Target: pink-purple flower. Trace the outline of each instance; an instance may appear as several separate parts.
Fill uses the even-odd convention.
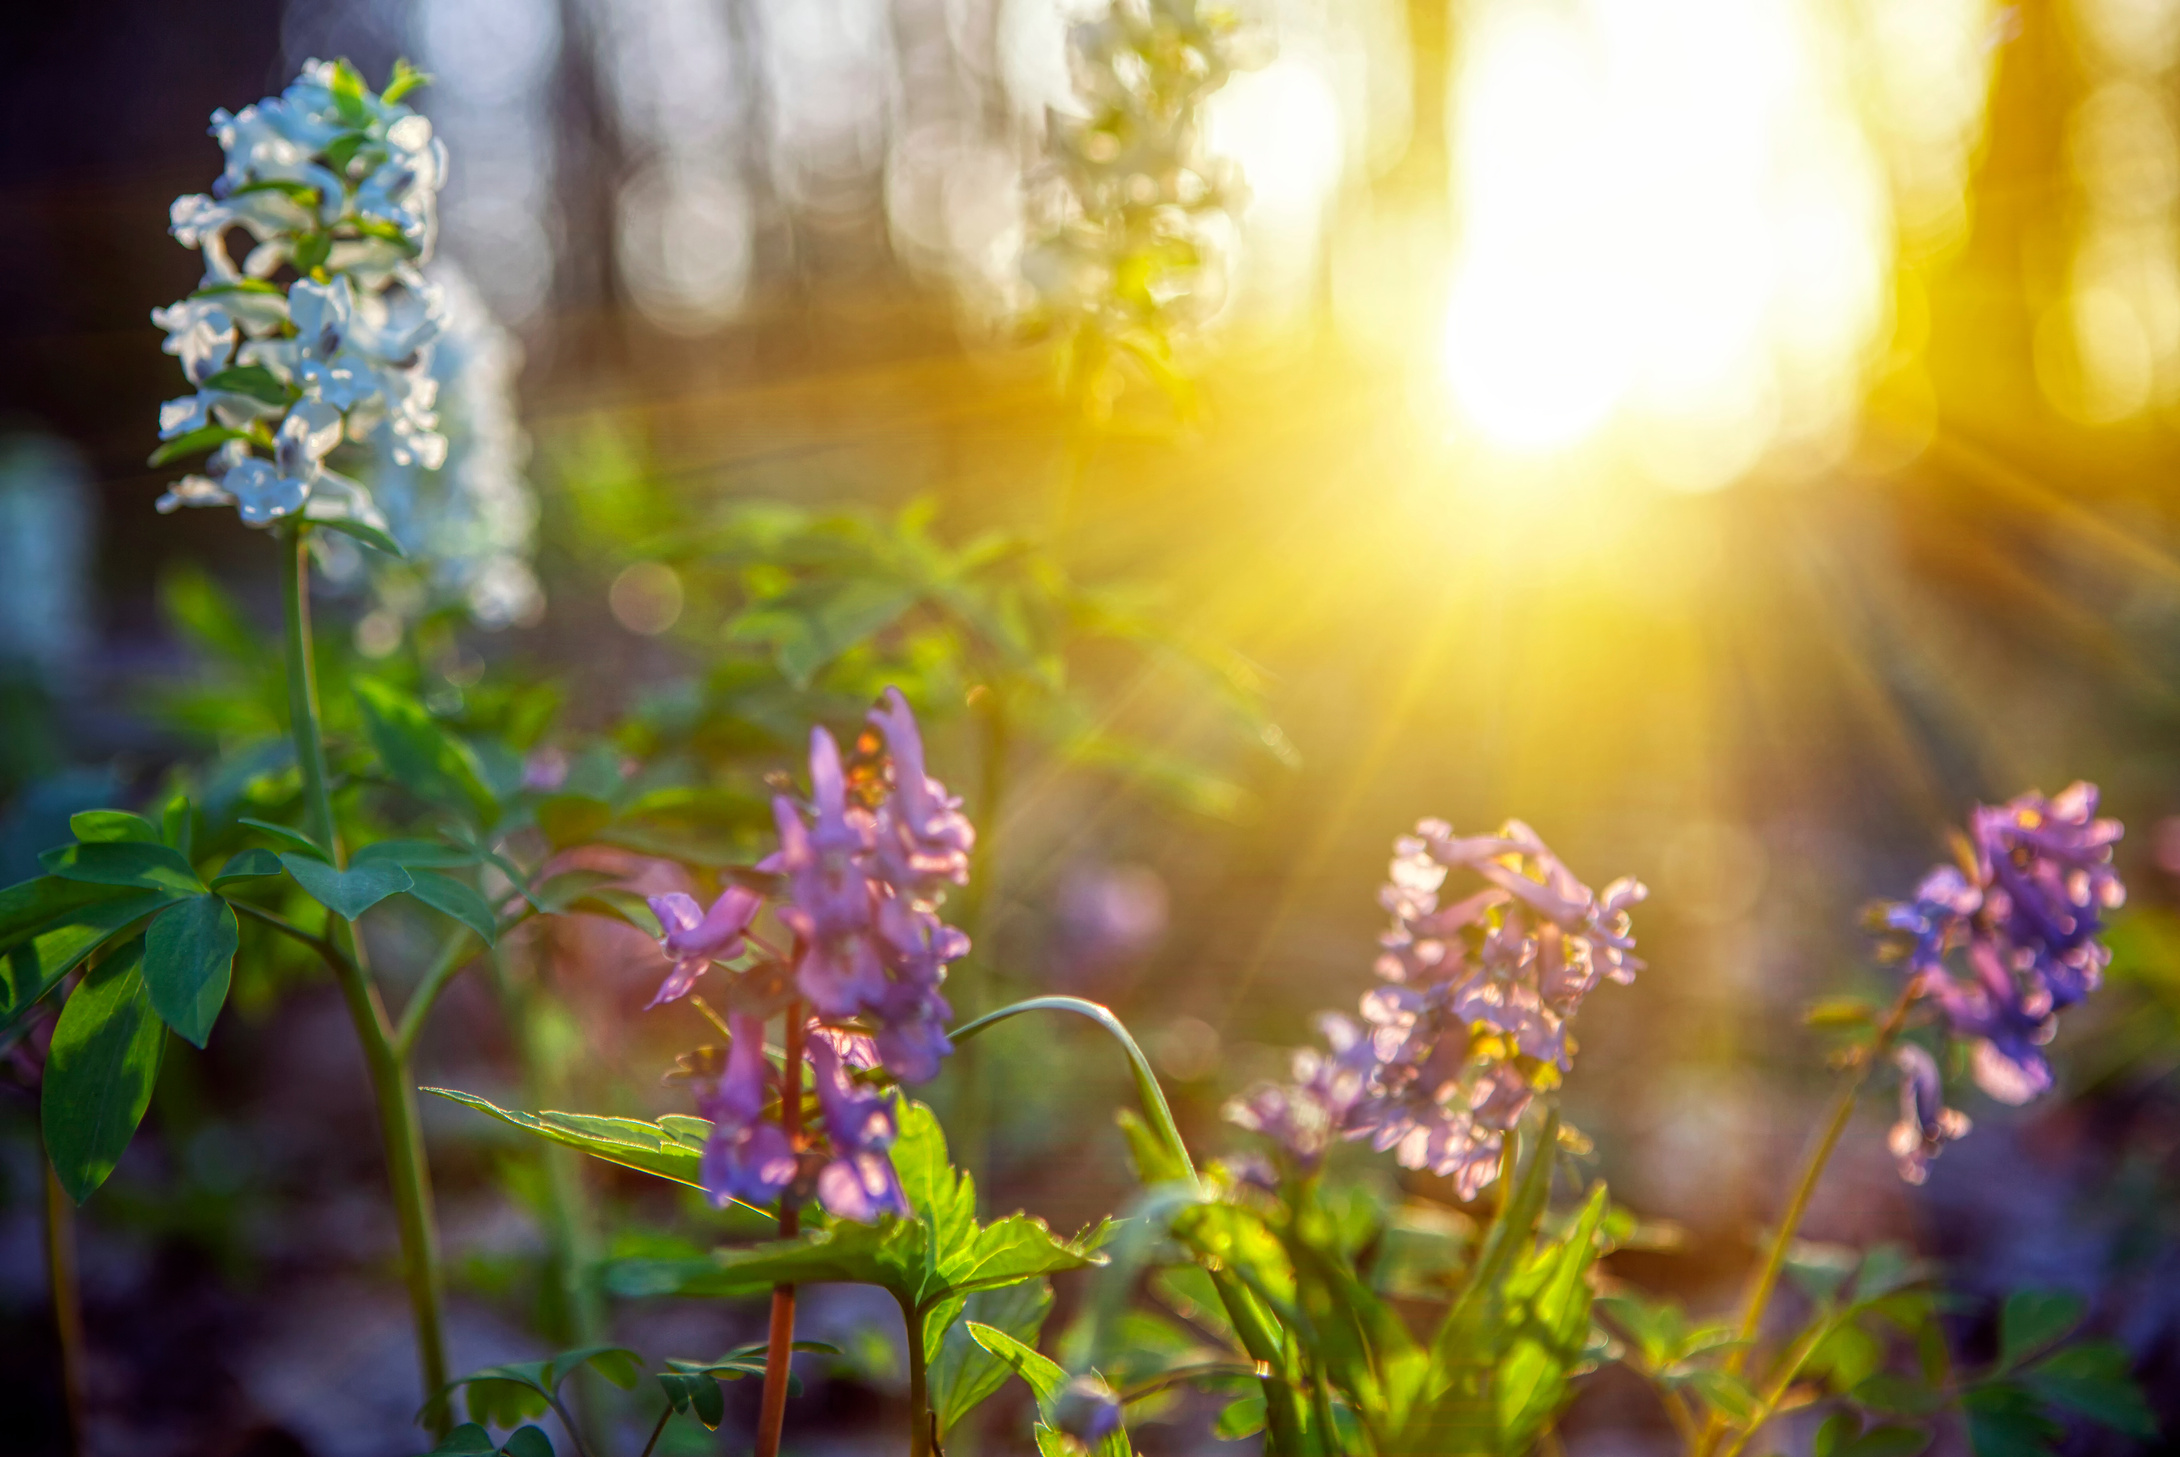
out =
[[[1647,892],[1625,877],[1597,894],[1577,879],[1526,824],[1511,820],[1493,835],[1458,837],[1444,821],[1425,819],[1414,835],[1399,838],[1380,902],[1395,918],[1383,936],[1376,970],[1386,983],[1363,996],[1361,1026],[1334,1016],[1323,1023],[1332,1054],[1302,1053],[1293,1084],[1258,1086],[1228,1106],[1228,1118],[1272,1139],[1298,1167],[1315,1167],[1330,1132],[1393,1152],[1400,1164],[1452,1178],[1462,1198],[1471,1198],[1496,1177],[1509,1134],[1542,1087],[1554,1084],[1572,1063],[1569,1023],[1599,981],[1630,982],[1642,963],[1634,957],[1630,910]],[[1483,884],[1450,901],[1442,895],[1450,872],[1459,870]]]
[[[2001,806],[1976,806],[1960,865],[1940,865],[1927,874],[1910,900],[1879,907],[1878,924],[1895,937],[1911,977],[1913,994],[1938,1009],[1950,1035],[1968,1042],[1971,1074],[1985,1093],[2007,1104],[2023,1104],[2050,1089],[2054,1075],[2043,1049],[2055,1032],[2057,1014],[2098,987],[2111,952],[2099,940],[2105,911],[2122,903],[2125,892],[2111,857],[2123,827],[2115,820],[2097,817],[2097,787],[2079,781],[2055,797],[2029,792]],[[1903,1117],[1893,1134],[1904,1178],[1920,1183],[1931,1156],[1967,1130],[1966,1118],[1943,1108],[1936,1062],[1919,1052],[1902,1054]]]
[[[968,937],[940,917],[946,889],[966,882],[975,832],[955,799],[927,772],[918,725],[901,694],[891,688],[869,720],[883,735],[888,761],[875,773],[848,774],[836,740],[821,726],[810,734],[810,799],[779,795],[773,803],[780,847],[757,868],[781,877],[772,910],[792,943],[782,951],[752,930],[768,898],[731,884],[707,910],[679,892],[650,898],[673,968],[651,1005],[685,996],[708,966],[735,959],[752,944],[765,958],[729,986],[734,1041],[725,1072],[701,1102],[715,1126],[705,1156],[705,1183],[715,1199],[816,1198],[836,1216],[866,1221],[907,1208],[888,1153],[896,1127],[893,1093],[872,1086],[876,1078],[916,1083],[934,1077],[952,1046],[945,1029],[953,1013],[940,990],[949,964],[968,952]],[[764,1015],[782,1005],[812,1010],[807,1054],[820,1120],[796,1139],[761,1115],[772,1095],[771,1067],[758,1052]]]

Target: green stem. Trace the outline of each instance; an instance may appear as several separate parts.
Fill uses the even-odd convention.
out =
[[[650,1457],[674,1411],[673,1404],[669,1402],[656,1423],[639,1457]]]
[[[1916,996],[1917,982],[1911,977],[1837,1096],[1824,1128],[1804,1165],[1784,1213],[1745,1296],[1736,1344],[1728,1353],[1722,1365],[1728,1373],[1738,1375],[1746,1363],[1748,1352],[1761,1326],[1790,1249],[1828,1163],[1852,1119],[1859,1093],[1904,1027]],[[1693,1457],[1708,1457],[1730,1425],[1715,1412],[1691,1450]]]
[[[1100,1026],[1119,1043],[1129,1059],[1138,1097],[1155,1133],[1194,1186],[1198,1182],[1195,1167],[1146,1055],[1126,1028],[1108,1008],[1082,998],[1055,995],[1025,999],[981,1016],[949,1032],[956,1044],[974,1038],[985,1029],[1031,1011],[1061,1011],[1084,1017]]]
[[[905,1342],[909,1367],[910,1457],[932,1457],[935,1443],[934,1415],[929,1408],[927,1357],[923,1348],[921,1315],[909,1300],[903,1298],[900,1302],[906,1333]]]
[[[62,1186],[49,1158],[44,1160],[44,1229],[49,1285],[60,1364],[62,1392],[72,1452],[81,1453],[87,1450],[85,1427],[85,1376],[86,1339],[78,1277],[73,1203]]]
[[[1283,1341],[1273,1321],[1230,1270],[1211,1271],[1214,1284],[1245,1349],[1262,1369],[1260,1378],[1266,1401],[1270,1457],[1297,1457],[1305,1451],[1300,1401],[1290,1381]],[[1094,1022],[1118,1042],[1129,1059],[1138,1097],[1153,1131],[1185,1176],[1190,1187],[1201,1189],[1195,1166],[1147,1057],[1123,1024],[1104,1006],[1071,996],[1041,996],[1010,1004],[950,1031],[950,1037],[957,1043],[974,1038],[988,1028],[1030,1011],[1068,1012]]]
[[[345,923],[351,950],[344,955],[330,935],[314,939],[335,973],[360,1044],[376,1102],[387,1172],[394,1200],[430,1430],[443,1437],[451,1417],[442,1393],[448,1381],[442,1315],[442,1295],[428,1173],[418,1110],[406,1060],[377,989],[362,963],[362,942],[354,923]],[[308,527],[299,521],[284,531],[283,586],[290,723],[313,833],[337,867],[344,861],[333,816],[317,697],[307,586]],[[268,912],[255,917],[282,930],[286,925]]]
[[[307,585],[308,527],[300,521],[283,530],[282,571],[286,634],[286,668],[291,732],[304,785],[306,808],[314,838],[338,864],[342,863],[332,811],[327,766],[320,723]]]
[[[455,932],[442,950],[441,955],[405,1004],[394,1033],[394,1049],[405,1063],[410,1059],[425,1022],[440,995],[467,963],[474,934],[465,928]]]

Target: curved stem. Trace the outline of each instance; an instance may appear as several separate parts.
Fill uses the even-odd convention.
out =
[[[777,1457],[781,1439],[793,1341],[796,1289],[791,1283],[774,1286],[768,1333],[766,1366],[755,1457]],[[791,1148],[800,1142],[802,1092],[801,1073],[806,1014],[798,998],[787,1005],[783,1038],[785,1049],[781,1100],[782,1124]],[[778,1219],[779,1238],[793,1238],[799,1231],[799,1208],[783,1194]]]
[[[1031,998],[1008,1005],[952,1030],[949,1035],[956,1043],[970,1039],[990,1027],[1030,1011],[1059,1011],[1081,1016],[1099,1025],[1120,1044],[1129,1059],[1139,1099],[1157,1136],[1184,1171],[1191,1186],[1197,1183],[1196,1169],[1149,1062],[1138,1043],[1108,1008],[1081,998],[1054,995]]]
[[[1916,995],[1916,981],[1911,977],[1837,1096],[1826,1123],[1805,1164],[1763,1260],[1751,1280],[1737,1333],[1737,1342],[1722,1363],[1728,1373],[1738,1375],[1746,1363],[1748,1352],[1761,1326],[1787,1256],[1828,1163],[1852,1119],[1859,1093],[1904,1027]],[[1699,1457],[1712,1452],[1730,1425],[1715,1413],[1690,1451]]]
[[[270,911],[239,899],[231,899],[227,902],[233,910],[303,944],[319,954],[337,974],[354,968],[346,953],[330,940],[309,931]]]
[[[1305,1451],[1301,1408],[1290,1378],[1285,1343],[1275,1323],[1229,1268],[1209,1272],[1244,1349],[1260,1365],[1272,1457],[1292,1457]],[[1195,1166],[1148,1060],[1140,1046],[1115,1015],[1102,1005],[1071,996],[1041,996],[1013,1003],[952,1030],[949,1035],[956,1043],[975,1037],[988,1028],[1030,1011],[1059,1011],[1083,1017],[1097,1024],[1118,1042],[1129,1059],[1137,1093],[1153,1131],[1185,1175],[1190,1188],[1201,1189]]]
[[[455,932],[443,949],[439,958],[405,1004],[393,1037],[395,1051],[405,1063],[413,1052],[424,1023],[440,995],[467,963],[466,954],[474,934],[465,928]]]
[[[650,1457],[674,1411],[673,1405],[670,1401],[661,1414],[639,1456],[640,1457]]]

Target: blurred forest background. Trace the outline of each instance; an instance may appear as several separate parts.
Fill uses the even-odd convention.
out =
[[[1971,1293],[2065,1286],[2136,1352],[2169,1429],[2180,1422],[2180,577],[2173,473],[2180,464],[2180,0],[1264,0],[1278,50],[1214,99],[1208,141],[1242,168],[1252,196],[1222,254],[1222,300],[1184,352],[1199,410],[1141,389],[1087,427],[1054,389],[1049,348],[1021,340],[1023,199],[1050,106],[1069,105],[1061,9],[1049,0],[94,0],[10,9],[0,38],[0,880],[27,878],[75,808],[136,801],[211,742],[277,613],[275,553],[223,512],[153,514],[157,406],[176,386],[147,310],[188,290],[197,261],[165,236],[166,204],[216,171],[204,118],[277,89],[305,57],[347,55],[375,79],[404,54],[436,79],[417,99],[454,154],[440,258],[471,318],[453,468],[476,472],[479,564],[455,613],[333,579],[319,629],[362,660],[413,653],[441,707],[505,681],[558,681],[557,748],[633,715],[618,752],[690,742],[792,764],[788,736],[742,690],[763,643],[727,630],[763,568],[706,547],[720,513],[756,501],[927,513],[937,540],[1053,528],[1058,558],[1220,663],[1263,713],[1239,714],[1166,656],[1089,650],[1067,665],[1098,706],[1097,731],[1020,741],[963,1016],[1032,987],[1100,998],[1146,1035],[1192,1137],[1219,1147],[1219,1104],[1367,985],[1388,843],[1426,813],[1471,831],[1520,815],[1593,884],[1631,872],[1654,888],[1636,923],[1648,972],[1591,1004],[1568,1104],[1619,1198],[1687,1233],[1641,1271],[1698,1304],[1726,1300],[1823,1098],[1822,1048],[1797,1017],[1815,996],[1878,986],[1859,908],[1908,889],[1970,803],[2092,778],[2129,829],[2114,984],[2060,1035],[2061,1098],[2018,1112],[1989,1105],[1920,1190],[1896,1180],[1875,1115],[1847,1147],[1809,1228],[1817,1238],[1909,1240]],[[207,1053],[169,1057],[144,1137],[78,1219],[97,1405],[114,1452],[376,1455],[406,1447],[410,1362],[366,1087],[329,981],[245,977]],[[550,1349],[546,1165],[451,1109],[427,1109],[454,1278],[456,1369]],[[1124,1197],[1117,1065],[1067,1034],[985,1041],[987,1198],[1074,1228]],[[686,1103],[659,1079],[677,1034],[637,1015],[658,979],[655,949],[606,929],[521,953],[550,966],[562,1106],[654,1115]],[[40,1244],[35,1098],[0,1091],[0,1398],[11,1452],[62,1450]],[[896,1357],[863,1343],[799,1401],[807,1451],[882,1451]],[[424,1048],[422,1078],[523,1104],[499,1003],[471,976]],[[592,1165],[589,1237],[626,1246],[718,1228],[720,1217]],[[1568,1424],[1583,1452],[1670,1451],[1662,1420],[1606,1376]],[[979,803],[971,768],[995,721],[967,664],[932,769]],[[658,1346],[725,1346],[714,1310],[627,1308],[609,1317]],[[1183,1415],[1137,1433],[1147,1453],[1222,1450]],[[850,1297],[812,1297],[807,1334],[844,1341],[865,1313]]]

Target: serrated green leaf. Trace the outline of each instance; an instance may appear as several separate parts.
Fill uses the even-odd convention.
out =
[[[392,685],[375,679],[358,678],[353,686],[369,740],[392,776],[406,788],[424,799],[474,818],[478,824],[491,824],[498,814],[497,802],[485,783],[474,753],[437,723],[421,703]]]
[[[2049,1402],[2079,1413],[2127,1435],[2147,1440],[2159,1435],[2156,1419],[2132,1373],[2126,1349],[2110,1342],[2096,1341],[2070,1346],[2037,1363],[2023,1375],[2030,1388]]]
[[[96,966],[69,997],[56,1027],[44,1075],[41,1104],[41,1126],[47,1154],[64,1189],[79,1205],[106,1180],[125,1151],[150,1102],[167,1031],[153,1011],[140,971],[144,943],[133,939]]]
[[[1580,1215],[1562,1240],[1539,1251],[1510,1283],[1507,1294],[1514,1309],[1514,1337],[1496,1372],[1494,1396],[1498,1410],[1498,1428],[1507,1450],[1527,1450],[1535,1436],[1568,1399],[1571,1370],[1581,1357],[1590,1323],[1590,1291],[1585,1276],[1599,1255],[1596,1237],[1609,1205],[1605,1185],[1596,1183]],[[1538,1150],[1548,1158],[1552,1149]]]
[[[514,1127],[615,1163],[701,1190],[701,1150],[711,1124],[703,1120],[679,1116],[656,1125],[633,1119],[549,1112],[534,1114],[505,1110],[474,1095],[444,1088],[426,1087],[421,1090],[477,1110]]]
[[[494,944],[498,931],[497,919],[490,906],[479,893],[463,882],[434,870],[416,869],[407,872],[413,881],[408,893],[417,900],[453,918],[474,931],[487,946]]]
[[[285,851],[278,859],[309,896],[350,922],[387,897],[413,889],[414,880],[406,869],[386,862],[368,862],[341,870],[314,856]]]
[[[1003,1331],[974,1321],[965,1321],[964,1326],[972,1340],[1026,1382],[1035,1394],[1040,1411],[1049,1422],[1052,1407],[1068,1380],[1065,1370],[1055,1362]]]
[[[70,817],[70,830],[78,842],[125,842],[164,843],[159,829],[142,817],[126,811],[104,809],[80,812]]]
[[[44,852],[39,858],[48,872],[62,878],[90,883],[160,890],[177,895],[195,895],[207,889],[187,860],[155,838],[154,842],[110,841],[71,845]]]
[[[239,935],[235,914],[226,901],[217,895],[207,894],[173,904],[155,916],[146,934],[142,974],[153,1009],[169,1027],[200,1049],[205,1046],[228,991]]]
[[[25,931],[18,925],[11,931],[0,970],[0,1030],[6,1030],[56,986],[60,980],[94,950],[128,925],[172,903],[175,897],[164,891],[122,890],[106,886],[49,880],[29,885],[77,886],[86,898],[47,916],[43,923]],[[66,902],[63,895],[40,897],[38,904],[46,908]],[[25,888],[17,886],[0,895],[0,901]]]
[[[974,1292],[957,1303],[944,1302],[952,1313],[934,1323],[928,1316],[924,1336],[929,1357],[929,1400],[942,1436],[1003,1385],[1011,1367],[976,1343],[959,1318],[1002,1331],[1033,1349],[1054,1299],[1048,1282],[1034,1279],[1003,1288]],[[936,1307],[930,1316],[942,1314]]]
[[[2056,1291],[2018,1291],[2007,1298],[2001,1310],[1999,1367],[2008,1369],[2065,1336],[2079,1324],[2086,1313],[2086,1303],[2073,1293]]]

